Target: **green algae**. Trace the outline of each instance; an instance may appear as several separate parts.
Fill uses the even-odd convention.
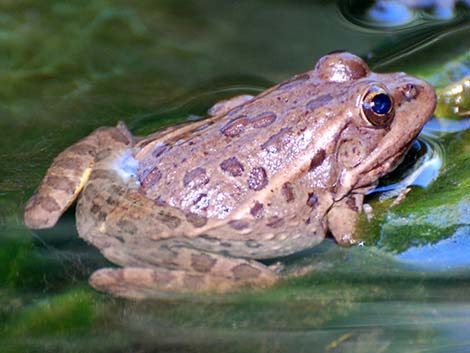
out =
[[[379,244],[392,251],[403,251],[412,246],[420,246],[427,243],[432,244],[449,237],[459,228],[470,224],[470,132],[469,130],[447,136],[442,143],[446,146],[446,152],[444,164],[439,173],[438,178],[425,189],[413,188],[404,201],[397,206],[391,208],[391,201],[381,204],[376,199],[371,202],[376,211],[376,218],[369,223],[363,216],[360,223],[364,234],[372,234],[372,239],[377,241],[380,236]]]

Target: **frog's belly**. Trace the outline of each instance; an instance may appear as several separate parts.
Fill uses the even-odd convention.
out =
[[[289,255],[313,247],[322,241],[325,233],[321,230],[317,232],[313,233],[307,230],[291,229],[278,234],[266,233],[251,237],[243,238],[228,237],[223,231],[219,234],[216,230],[212,236],[205,234],[189,240],[189,244],[194,248],[205,251],[214,252],[234,257],[258,259],[270,259]]]

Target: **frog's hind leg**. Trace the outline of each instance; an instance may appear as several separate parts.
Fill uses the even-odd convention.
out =
[[[157,250],[153,262],[142,263],[142,253],[137,258],[127,252],[123,253],[116,249],[110,248],[104,251],[105,256],[115,262],[127,263],[128,267],[120,268],[107,268],[99,270],[92,275],[89,283],[97,290],[107,292],[117,296],[135,299],[152,298],[167,292],[190,293],[203,292],[222,292],[235,291],[247,287],[265,288],[273,285],[278,278],[275,272],[266,266],[256,261],[229,257],[185,247],[180,247],[170,250]]]
[[[277,279],[276,273],[259,262],[232,257],[194,248],[194,226],[188,219],[188,214],[181,209],[162,204],[148,198],[137,188],[129,187],[129,183],[123,183],[122,177],[108,165],[108,160],[98,162],[77,204],[77,227],[80,237],[99,248],[105,257],[122,268],[98,270],[89,280],[94,288],[120,296],[131,298],[142,298],[156,296],[164,292],[205,292],[212,291],[221,292],[235,290],[248,286],[265,287],[272,285]]]
[[[66,209],[71,205],[78,195],[87,181],[92,170],[96,159],[100,154],[105,153],[110,146],[116,147],[116,145],[125,146],[132,144],[132,136],[122,121],[115,127],[100,128],[96,130],[91,134],[68,148],[59,154],[55,159],[35,194],[30,199],[26,205],[24,215],[24,223],[29,228],[36,229],[40,229],[53,227]]]

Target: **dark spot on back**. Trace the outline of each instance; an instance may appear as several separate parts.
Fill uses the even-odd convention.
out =
[[[232,157],[223,161],[220,165],[221,169],[226,173],[229,175],[234,177],[241,176],[244,170],[244,166],[240,163],[236,157]]]
[[[321,95],[309,101],[306,106],[307,110],[312,111],[313,111],[325,105],[333,99],[333,97],[332,95],[328,93],[328,94]]]
[[[245,115],[242,115],[232,120],[222,127],[220,131],[226,136],[229,137],[236,137],[243,133],[247,125],[249,125],[249,121]]]
[[[171,146],[167,144],[163,144],[158,146],[153,150],[152,155],[154,158],[158,158],[159,157],[168,150],[169,150]]]
[[[162,178],[162,174],[158,167],[154,167],[141,181],[141,183],[144,188],[151,188],[155,186],[161,179]]]
[[[269,218],[268,221],[266,225],[271,228],[276,228],[282,226],[284,222],[283,218],[281,218],[277,216],[273,216]]]
[[[206,273],[210,271],[217,261],[216,259],[207,254],[203,253],[199,254],[191,254],[191,265],[193,269],[197,272]]]
[[[193,205],[196,206],[197,209],[201,210],[205,210],[209,207],[210,201],[210,200],[205,193],[200,193],[193,202]]]
[[[235,107],[226,114],[229,116],[233,116],[239,113],[244,107],[243,103],[242,105],[237,106]]]
[[[268,179],[266,171],[263,167],[255,167],[257,168],[253,168],[249,175],[248,180],[248,187],[253,190],[258,191],[263,189],[268,183]]]
[[[188,188],[195,189],[204,185],[208,183],[209,182],[209,178],[206,173],[205,169],[201,167],[199,167],[187,172],[186,173],[183,179],[183,185]]]
[[[284,146],[290,142],[289,136],[292,130],[291,128],[282,128],[279,132],[273,135],[265,142],[260,146],[262,147],[260,148],[269,150],[269,152],[277,152],[283,148]]]
[[[181,223],[181,220],[177,217],[169,213],[165,213],[162,209],[156,216],[156,218],[168,227],[168,228],[173,229],[177,228]]]
[[[251,215],[256,218],[261,218],[263,214],[264,208],[263,204],[257,201],[255,201],[255,203],[253,207],[250,210]]]
[[[251,120],[252,122],[253,127],[257,128],[261,128],[266,127],[270,125],[275,121],[277,117],[275,113],[271,112],[265,112],[258,115]]]
[[[251,265],[246,263],[243,263],[236,266],[232,269],[232,272],[236,280],[243,279],[249,279],[258,277],[260,275],[261,271]]]
[[[316,206],[318,202],[318,197],[313,193],[308,193],[308,196],[306,204],[310,207],[312,207],[312,208]]]
[[[249,227],[249,223],[247,221],[241,220],[232,220],[228,222],[228,223],[230,227],[236,230],[241,230],[245,229]]]
[[[278,89],[285,89],[293,87],[309,79],[311,77],[306,73],[298,75],[297,75],[291,78],[290,79],[279,84]]]
[[[200,126],[193,130],[193,132],[197,132],[205,130],[206,128],[213,124],[212,121],[211,123],[207,123]]]
[[[326,157],[326,153],[324,149],[322,149],[318,151],[311,160],[310,166],[309,167],[309,171],[312,171],[320,165],[322,164]]]
[[[196,228],[198,228],[202,227],[207,224],[208,219],[205,216],[190,212],[186,214],[186,220],[190,223]]]
[[[287,182],[283,184],[282,189],[282,193],[287,203],[293,202],[295,199],[295,197],[292,183],[291,182]]]

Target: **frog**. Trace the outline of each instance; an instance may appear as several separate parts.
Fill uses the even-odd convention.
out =
[[[275,260],[313,248],[329,235],[340,245],[354,245],[361,239],[356,233],[357,218],[362,211],[365,195],[375,187],[379,178],[392,170],[400,161],[434,111],[436,100],[434,89],[426,82],[401,72],[373,73],[364,60],[350,52],[338,51],[321,57],[312,70],[294,76],[256,95],[241,95],[216,103],[209,111],[206,119],[168,127],[147,136],[135,137],[122,121],[114,127],[101,127],[60,153],[54,160],[37,190],[25,205],[24,222],[29,229],[41,229],[53,227],[66,209],[76,200],[76,226],[80,237],[95,247],[115,266],[98,269],[89,278],[92,288],[120,297],[141,299],[168,293],[227,293],[247,288],[260,289],[271,287],[287,275]]]

